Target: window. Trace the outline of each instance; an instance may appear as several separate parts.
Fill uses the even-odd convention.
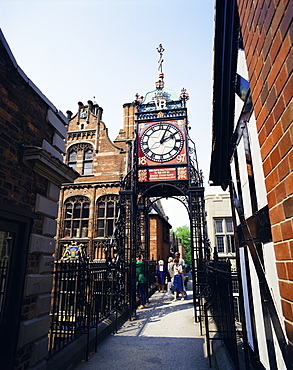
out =
[[[215,219],[214,221],[215,233],[215,240],[216,246],[218,253],[235,253],[234,235],[233,228],[233,224],[232,219],[225,218],[223,219]]]
[[[225,219],[227,220],[225,220],[226,224],[226,229],[227,233],[233,233],[233,225],[232,220]]]
[[[87,149],[84,154],[83,171],[83,175],[92,174],[92,170],[93,156],[93,151],[91,149]]]
[[[227,249],[228,253],[235,253],[234,235],[226,235],[227,245]]]
[[[102,238],[111,237],[114,231],[115,221],[117,217],[118,211],[117,203],[118,197],[117,195],[106,195],[98,199],[97,206],[97,216],[98,220],[97,225],[97,236]]]
[[[89,206],[90,206],[88,198],[80,196],[72,197],[65,201],[65,207],[64,233],[63,237],[83,238],[88,236],[89,211]]]
[[[69,152],[68,161],[68,165],[75,170],[76,170],[77,156],[77,152],[73,150]]]
[[[224,236],[216,236],[216,241],[217,251],[220,253],[224,253]]]
[[[79,144],[72,145],[69,149],[67,155],[68,165],[83,175],[88,175],[92,174],[93,168],[93,153],[94,153],[92,144],[86,143],[77,143]],[[83,159],[78,161],[78,158]]]
[[[223,233],[223,220],[215,220],[215,229],[216,233]]]
[[[239,292],[239,284],[237,278],[236,276],[236,278],[232,278],[232,284],[233,294],[238,294]]]
[[[234,316],[236,321],[240,321],[240,317],[239,306],[238,297],[235,297],[234,295],[233,300],[234,312]]]

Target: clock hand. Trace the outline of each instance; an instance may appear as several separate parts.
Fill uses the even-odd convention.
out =
[[[162,136],[160,140],[161,145],[165,140],[164,139],[164,138],[167,132],[168,130],[169,132],[168,128],[169,127],[167,127]]]
[[[160,141],[161,144],[172,138],[173,140],[175,133],[172,134],[166,138],[163,139],[163,137]]]

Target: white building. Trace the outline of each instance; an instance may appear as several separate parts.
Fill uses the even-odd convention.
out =
[[[219,260],[225,260],[229,259],[231,264],[232,280],[233,293],[234,311],[235,319],[239,322],[239,290],[237,273],[236,262],[236,258],[234,236],[234,231],[232,217],[230,198],[230,193],[223,193],[221,194],[210,194],[205,196],[206,217],[208,237],[211,249],[211,258],[215,258],[216,253]]]

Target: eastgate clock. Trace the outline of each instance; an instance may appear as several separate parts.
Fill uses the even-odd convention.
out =
[[[157,162],[167,162],[173,159],[180,153],[183,146],[184,140],[182,133],[179,128],[171,124],[160,122],[152,125],[145,130],[141,138],[140,142],[140,146],[141,150],[145,156],[152,161]]]

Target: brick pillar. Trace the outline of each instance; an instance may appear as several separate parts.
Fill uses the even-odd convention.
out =
[[[128,139],[133,138],[133,134],[135,127],[135,111],[136,109],[134,104],[132,103],[127,103],[123,105],[123,113],[124,115],[123,120],[123,124],[124,130],[126,134],[126,139]]]

